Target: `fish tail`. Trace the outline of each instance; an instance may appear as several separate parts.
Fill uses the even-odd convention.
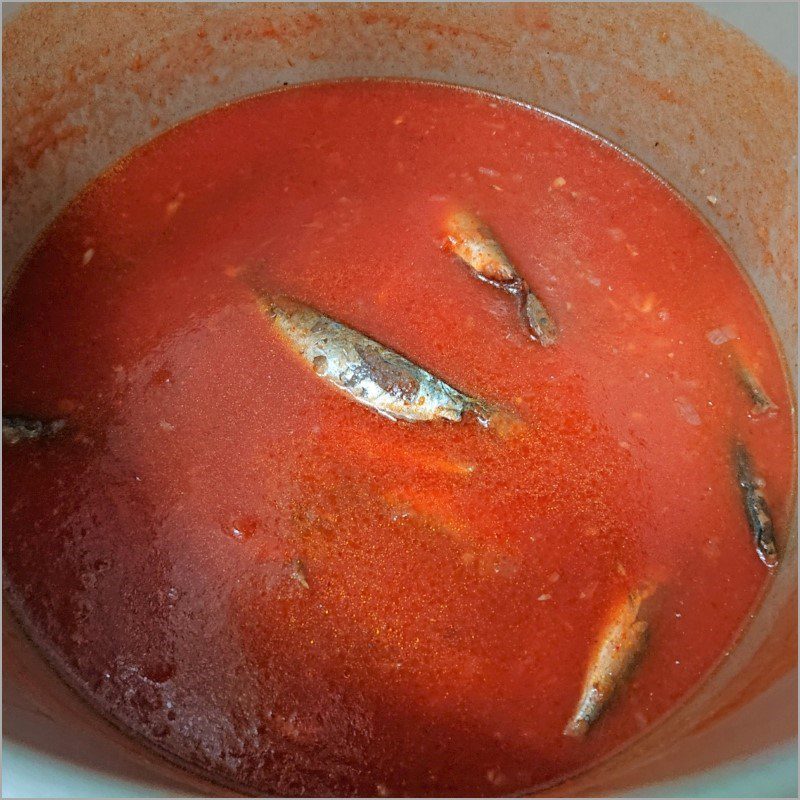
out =
[[[3,442],[10,444],[15,444],[22,440],[33,440],[51,437],[60,432],[66,425],[66,419],[42,420],[28,417],[3,415]]]
[[[538,341],[542,346],[547,347],[552,345],[556,342],[558,335],[558,330],[552,318],[540,300],[524,282],[519,290],[520,306],[520,312],[532,338]]]
[[[516,413],[482,400],[475,399],[470,402],[469,409],[475,416],[478,422],[484,427],[491,429],[499,436],[504,439],[511,438],[520,434],[525,425],[522,419]]]

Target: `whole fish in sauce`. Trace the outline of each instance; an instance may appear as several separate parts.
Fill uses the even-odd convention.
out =
[[[738,381],[745,390],[753,403],[752,414],[759,415],[773,413],[777,410],[777,406],[767,394],[750,369],[745,366],[737,359],[736,362],[736,373]]]
[[[450,214],[445,218],[446,247],[468,265],[478,278],[508,292],[519,299],[521,314],[531,336],[545,347],[554,344],[557,338],[556,325],[542,303],[518,273],[489,228],[472,213],[462,210]]]
[[[734,459],[737,483],[739,485],[749,526],[753,537],[758,556],[767,567],[772,568],[778,564],[778,554],[774,536],[774,530],[770,510],[760,486],[761,482],[754,473],[750,453],[742,442],[737,441],[734,446]]]
[[[459,422],[465,413],[472,412],[483,425],[489,425],[501,412],[482,401],[465,395],[402,356],[362,334],[295,300],[259,295],[259,307],[270,319],[281,337],[318,375],[362,404],[392,420],[429,421],[439,418]]]
[[[3,443],[15,444],[23,440],[34,440],[51,437],[61,431],[66,424],[66,420],[60,419],[46,421],[20,416],[3,416]]]
[[[585,735],[593,723],[598,719],[635,665],[646,644],[648,624],[641,616],[643,604],[655,591],[651,585],[632,591],[612,609],[605,627],[600,635],[584,684],[581,697],[574,713],[563,732],[565,736],[578,737]]]

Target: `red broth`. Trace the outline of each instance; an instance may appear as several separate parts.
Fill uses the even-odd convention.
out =
[[[8,595],[28,630],[64,677],[107,716],[169,755],[229,785],[276,795],[501,795],[555,782],[637,737],[679,703],[729,651],[769,578],[754,548],[733,470],[730,444],[738,436],[749,446],[773,513],[779,550],[786,541],[792,482],[792,400],[768,321],[728,252],[695,212],[666,185],[607,143],[537,110],[459,88],[399,82],[350,82],[303,87],[254,97],[191,120],[132,153],[87,188],[45,232],[5,298],[3,413],[68,420],[62,433],[4,446],[4,559]],[[288,350],[254,303],[252,287],[300,299],[398,351],[463,391],[515,410],[526,424],[517,436],[502,437],[474,422],[392,423],[333,388]],[[564,736],[608,609],[644,580],[657,584],[646,650],[608,708],[583,739]],[[443,216],[455,203],[480,214],[558,323],[559,341],[548,349],[528,338],[510,295],[477,280],[443,245]],[[779,407],[759,416],[730,369],[734,348]]]

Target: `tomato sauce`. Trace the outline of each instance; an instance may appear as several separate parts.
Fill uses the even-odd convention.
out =
[[[4,301],[4,413],[68,421],[62,432],[49,438],[4,445],[4,556],[7,593],[30,634],[64,677],[103,713],[166,754],[230,786],[277,795],[502,795],[552,783],[604,756],[653,725],[695,688],[730,649],[770,574],[756,554],[732,466],[731,443],[738,437],[749,447],[772,512],[780,551],[787,536],[793,471],[792,400],[768,322],[729,253],[697,214],[663,182],[605,142],[547,114],[495,97],[447,86],[370,81],[306,86],[250,98],[190,120],[131,154],[86,188],[35,245]],[[520,436],[500,437],[473,420],[406,423],[386,420],[324,382],[281,341],[254,302],[254,289],[295,297],[401,353],[460,390],[514,410],[525,423]],[[584,737],[565,737],[607,609],[642,579],[657,585],[646,649],[608,708]],[[558,324],[558,342],[547,348],[531,340],[509,295],[476,279],[443,245],[443,215],[456,203],[480,215]],[[778,411],[757,416],[730,367],[734,348],[773,400]]]

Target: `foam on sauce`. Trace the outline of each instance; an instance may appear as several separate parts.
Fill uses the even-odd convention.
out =
[[[697,215],[665,185],[614,148],[552,117],[493,97],[448,87],[408,83],[356,82],[305,87],[252,98],[191,120],[130,155],[81,193],[38,242],[4,304],[4,413],[69,420],[58,436],[4,446],[4,556],[8,593],[29,631],[62,673],[105,714],[170,754],[231,785],[272,794],[505,794],[555,781],[619,747],[674,707],[730,648],[768,576],[754,549],[731,462],[731,441],[739,436],[751,451],[783,545],[792,482],[792,402],[768,324],[730,256]],[[458,388],[514,409],[526,423],[523,434],[503,440],[474,422],[391,423],[330,387],[288,351],[255,305],[251,287],[293,296],[391,347]],[[646,652],[616,698],[585,738],[564,737],[604,615],[632,586],[645,579],[659,584]],[[444,214],[455,203],[479,213],[558,324],[559,342],[545,349],[529,339],[508,296],[478,280],[441,245]],[[759,416],[730,369],[734,351],[754,372],[778,409]]]

